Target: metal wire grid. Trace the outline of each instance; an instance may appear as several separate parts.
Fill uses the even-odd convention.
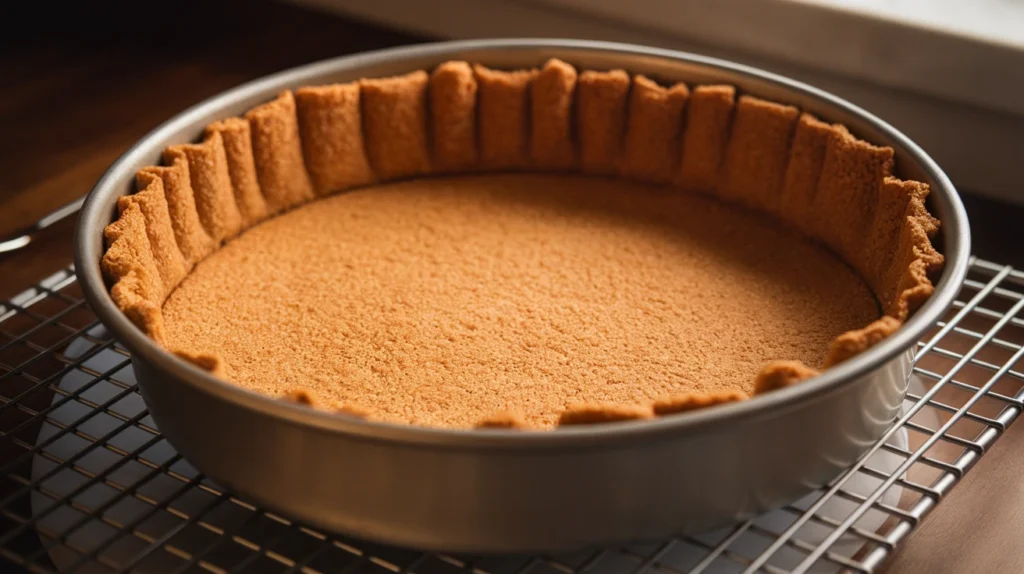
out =
[[[731,528],[696,536],[555,556],[458,556],[424,553],[357,541],[318,531],[245,502],[199,474],[168,445],[154,426],[137,391],[127,352],[107,335],[85,303],[69,267],[0,306],[0,562],[31,572],[375,572],[472,572],[484,574],[567,572],[741,572],[870,571],[877,567],[975,463],[1024,408],[1024,375],[1017,365],[1024,354],[1024,320],[1017,317],[1024,304],[1024,273],[989,262],[973,259],[969,277],[956,304],[919,347],[904,415],[865,457],[834,482],[793,504]]]

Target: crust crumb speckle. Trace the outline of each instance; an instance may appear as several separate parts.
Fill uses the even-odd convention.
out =
[[[745,400],[750,397],[744,392],[737,390],[714,393],[686,393],[669,397],[656,401],[653,406],[654,414],[661,416],[690,411],[725,403]]]
[[[372,415],[371,411],[355,405],[342,405],[333,409],[333,412],[351,417],[363,419],[369,419]]]
[[[216,354],[202,353],[198,353],[181,350],[173,350],[172,352],[177,356],[210,373],[216,377],[223,379],[228,379],[228,366],[221,356]]]
[[[774,361],[765,366],[757,376],[755,384],[755,395],[787,387],[818,375],[818,371],[809,367],[799,361],[781,360],[783,361]]]
[[[561,415],[558,422],[559,426],[598,424],[634,420],[649,419],[654,417],[654,412],[651,406],[607,404],[609,405],[582,404],[569,406]]]
[[[500,428],[509,429],[527,430],[533,428],[518,413],[506,412],[501,412],[489,416],[476,423],[475,428],[483,429],[487,428],[496,429]]]
[[[281,397],[283,400],[314,408],[318,408],[322,406],[320,401],[315,394],[307,389],[299,388],[286,391]]]
[[[864,328],[844,333],[834,340],[830,346],[824,362],[825,368],[836,365],[860,353],[873,346],[897,330],[901,324],[897,319],[889,316],[884,316]]]
[[[319,410],[329,411],[338,414],[363,419],[368,419],[371,415],[371,411],[355,405],[342,405],[338,406],[332,405],[317,394],[305,388],[295,388],[284,392],[280,397],[281,400],[298,404]]]

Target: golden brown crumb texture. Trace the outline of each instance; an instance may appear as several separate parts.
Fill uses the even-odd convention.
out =
[[[621,177],[702,194],[766,213],[824,244],[863,277],[880,303],[884,316],[862,328],[844,333],[833,341],[821,363],[826,369],[861,353],[899,328],[934,291],[931,280],[941,269],[944,257],[931,245],[940,223],[926,210],[927,184],[893,177],[893,150],[861,141],[840,125],[826,123],[794,107],[738,93],[732,86],[668,84],[620,70],[579,72],[566,62],[551,60],[536,70],[500,71],[464,62],[447,62],[432,71],[289,91],[245,114],[210,124],[200,143],[172,146],[164,151],[164,165],[144,168],[137,175],[138,192],[119,199],[119,217],[105,229],[107,248],[101,264],[114,301],[137,326],[162,345],[165,339],[161,305],[195,265],[226,242],[268,217],[320,197],[369,184],[438,173],[508,170],[578,172]],[[741,390],[669,396],[649,404],[579,404],[566,407],[558,425],[592,424],[663,416],[749,398]],[[817,370],[783,357],[764,366],[753,385],[755,394],[787,386],[817,375]],[[281,398],[358,417],[371,415],[357,405],[324,405],[301,387]],[[500,411],[481,418],[477,428],[531,429],[519,413]],[[230,368],[218,356],[171,351],[220,377],[230,378]]]

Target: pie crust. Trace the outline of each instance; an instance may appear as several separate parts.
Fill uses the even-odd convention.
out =
[[[105,229],[107,249],[101,263],[113,300],[129,319],[160,345],[167,347],[163,303],[200,261],[246,230],[274,216],[337,192],[425,176],[487,172],[547,172],[618,178],[704,196],[765,214],[832,251],[864,280],[882,308],[882,316],[866,326],[840,334],[825,351],[820,367],[828,368],[861,353],[896,330],[934,292],[931,280],[941,269],[944,257],[931,245],[940,223],[926,211],[927,184],[893,177],[893,149],[865,143],[840,125],[826,123],[792,106],[738,93],[732,85],[661,85],[654,80],[620,70],[579,72],[566,62],[551,60],[540,69],[503,71],[463,62],[446,62],[433,70],[327,86],[303,87],[253,109],[242,118],[228,118],[208,125],[200,143],[167,147],[163,166],[145,167],[137,173],[138,192],[118,199],[118,218]],[[569,404],[557,418],[557,425],[589,424],[658,417],[749,398],[748,392],[726,390],[709,393],[685,393],[638,404]],[[754,395],[794,384],[818,374],[818,370],[790,357],[780,357],[761,368],[752,387]],[[288,390],[283,399],[347,415],[374,418],[374,413],[357,404],[334,404],[301,387]],[[537,428],[528,417],[513,408],[479,415],[479,428]],[[168,348],[179,356],[230,382],[232,366],[215,354]]]

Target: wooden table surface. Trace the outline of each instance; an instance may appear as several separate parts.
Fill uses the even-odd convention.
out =
[[[0,69],[3,85],[0,95],[0,237],[85,194],[100,175],[128,146],[164,120],[193,103],[255,77],[295,65],[342,54],[414,42],[420,39],[287,6],[266,2],[178,2],[174,10],[162,3],[134,3],[146,6],[105,8],[92,3],[54,9],[46,3],[35,3],[35,14],[0,21]],[[884,569],[893,572],[1024,572],[1024,556],[1017,550],[1024,537],[1024,463],[1018,455],[1024,448],[1024,423],[1012,428],[896,552]],[[25,252],[0,258],[0,300],[71,262],[72,220],[49,229]],[[1021,245],[1023,209],[968,196],[977,254],[1002,263],[1021,264],[1024,255],[1012,246]]]

